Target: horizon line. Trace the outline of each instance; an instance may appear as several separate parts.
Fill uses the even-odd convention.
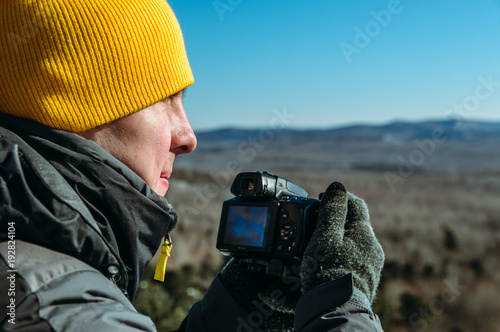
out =
[[[361,126],[374,127],[381,127],[396,124],[412,124],[437,123],[460,122],[482,124],[496,124],[500,125],[500,119],[496,120],[490,119],[473,118],[469,119],[448,119],[428,118],[426,119],[415,120],[403,119],[395,119],[381,122],[369,121],[348,122],[348,123],[330,126],[306,126],[302,127],[296,126],[291,126],[283,128],[279,128],[280,131],[284,131],[288,130],[293,131],[324,131],[338,129]],[[265,129],[265,126],[249,126],[233,125],[227,124],[229,125],[221,125],[210,128],[192,129],[197,133],[204,133],[227,130],[233,130],[252,131]]]

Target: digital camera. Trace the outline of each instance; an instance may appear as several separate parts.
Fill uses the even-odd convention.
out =
[[[264,265],[268,274],[281,275],[285,266],[300,262],[307,244],[315,228],[318,208],[320,200],[309,198],[307,192],[298,185],[284,178],[265,172],[244,172],[238,174],[232,183],[231,192],[236,196],[224,202],[223,205],[216,247],[225,255],[241,258],[247,263]]]

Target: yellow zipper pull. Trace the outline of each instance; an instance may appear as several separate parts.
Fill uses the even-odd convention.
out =
[[[170,252],[172,248],[172,242],[170,236],[170,234],[168,234],[164,242],[161,246],[161,252],[156,268],[154,278],[156,280],[163,282],[165,278],[167,260],[170,255]]]

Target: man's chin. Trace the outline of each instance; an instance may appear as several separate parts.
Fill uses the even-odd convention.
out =
[[[160,179],[156,188],[155,191],[158,195],[163,196],[165,195],[168,190],[169,186],[169,182],[167,178],[160,178]]]

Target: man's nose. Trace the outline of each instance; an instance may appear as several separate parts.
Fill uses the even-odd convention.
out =
[[[184,116],[180,120],[177,126],[172,129],[172,142],[171,149],[176,155],[190,153],[196,148],[197,144],[197,139],[195,134],[190,124],[186,114],[184,112]]]

